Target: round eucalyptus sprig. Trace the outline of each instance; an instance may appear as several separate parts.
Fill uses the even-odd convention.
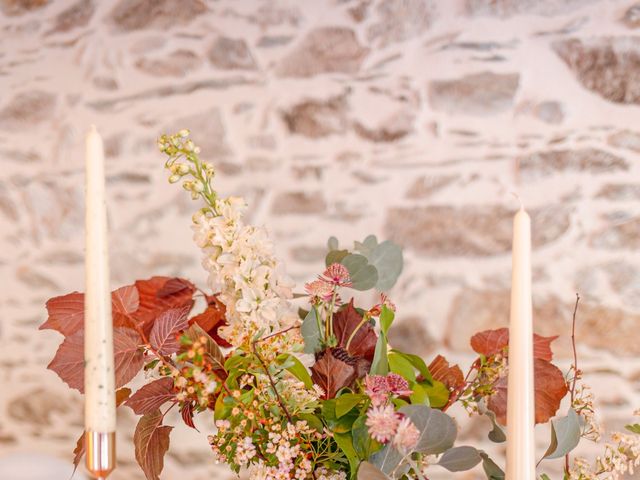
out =
[[[200,149],[189,137],[191,131],[184,129],[172,135],[163,134],[158,140],[158,148],[169,157],[165,163],[165,167],[170,171],[169,183],[176,183],[183,180],[182,184],[183,188],[191,193],[191,197],[195,200],[202,198],[207,205],[203,210],[217,214],[216,202],[217,194],[211,185],[215,172],[213,165],[207,162],[201,161],[199,157]]]

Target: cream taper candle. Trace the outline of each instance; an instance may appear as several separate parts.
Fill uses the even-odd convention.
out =
[[[522,207],[514,217],[513,228],[511,307],[510,311],[508,388],[507,411],[507,480],[535,480],[535,455],[534,432],[535,414],[534,391],[533,340],[531,275],[531,222],[529,216]]]
[[[85,234],[86,246],[85,269],[85,328],[84,337],[85,377],[85,430],[87,434],[87,466],[90,472],[99,477],[106,476],[113,467],[114,459],[114,435],[116,427],[113,331],[109,275],[106,202],[105,197],[104,158],[103,141],[93,125],[86,138],[86,202]]]

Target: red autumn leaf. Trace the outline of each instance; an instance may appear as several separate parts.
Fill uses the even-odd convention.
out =
[[[135,285],[129,285],[120,288],[112,292],[112,313],[114,326],[119,327],[117,326],[133,327],[131,318],[130,316],[138,309],[140,300],[138,291]]]
[[[458,365],[451,366],[447,360],[442,355],[438,355],[431,363],[428,368],[433,378],[434,379],[443,383],[450,391],[461,387],[465,385],[464,375]]]
[[[163,286],[157,291],[157,297],[161,298],[173,295],[183,291],[188,290],[192,293],[196,290],[195,286],[189,281],[185,279],[174,277],[176,278],[171,278],[165,282]]]
[[[136,414],[141,415],[150,413],[157,409],[165,403],[175,399],[175,394],[173,390],[174,383],[172,378],[166,377],[154,381],[146,385],[141,388],[127,400],[126,405],[130,407]]]
[[[188,324],[187,314],[190,307],[183,307],[168,310],[160,314],[153,325],[149,339],[151,345],[159,352],[164,355],[169,355],[177,352],[180,348],[180,344],[178,340],[178,334],[187,328]]]
[[[545,423],[556,414],[562,400],[568,392],[567,386],[562,372],[555,366],[546,360],[540,359],[534,359],[535,391],[535,423]],[[489,399],[488,408],[494,412],[498,421],[506,426],[508,388],[507,387],[507,375],[503,375],[494,386],[495,392]]]
[[[368,321],[361,325],[362,317],[354,307],[352,298],[349,304],[333,315],[333,329],[338,342],[338,346],[344,348],[353,357],[361,357],[371,362],[374,356],[377,337],[371,324]],[[356,332],[352,339],[348,348],[349,339],[355,330]]]
[[[60,378],[72,388],[75,388],[84,394],[84,330],[79,330],[71,335],[67,336],[59,347],[54,357],[47,367],[56,373]]]
[[[342,349],[328,349],[323,352],[321,357],[311,368],[312,375],[312,380],[324,390],[325,394],[323,398],[328,399],[334,398],[340,389],[351,384],[357,377],[356,369],[352,358]]]
[[[86,451],[85,436],[85,432],[83,432],[77,441],[75,449],[73,450],[74,456],[73,462],[74,468],[72,475],[72,477]],[[116,399],[116,407],[118,407],[129,398],[129,396],[131,393],[131,389],[125,387],[120,389],[116,391],[115,395]]]
[[[198,431],[193,421],[194,414],[193,411],[193,403],[189,402],[184,403],[180,410],[181,415],[183,420],[186,425]]]
[[[508,346],[509,338],[509,328],[499,328],[501,329],[483,331],[476,334],[471,338],[471,345],[474,351],[485,356],[491,356],[503,350]],[[534,333],[533,348],[534,358],[551,361],[553,356],[550,344],[559,337],[555,336],[549,337],[544,337]]]
[[[84,293],[74,292],[73,293],[53,298],[46,302],[46,306],[49,316],[47,320],[40,326],[40,330],[47,329],[52,329],[58,331],[66,336],[72,335],[84,327]],[[111,293],[112,301],[112,311],[114,326],[126,326],[131,327],[131,322],[128,316],[137,310],[139,302],[138,291],[134,285],[130,285],[119,288]]]
[[[148,480],[159,480],[159,476],[162,471],[164,464],[164,456],[169,447],[169,435],[173,427],[162,425],[163,416],[159,409],[143,416],[138,423],[135,430],[134,435],[135,456],[145,475]]]
[[[72,335],[84,326],[84,293],[74,292],[66,295],[52,298],[47,301],[46,306],[49,316],[47,320],[39,327],[40,330],[51,329],[58,331],[66,336]]]
[[[218,332],[220,328],[227,325],[226,318],[226,309],[223,303],[218,300],[217,296],[207,296],[208,305],[207,309],[202,313],[191,318],[189,322],[191,324],[196,323],[214,339],[221,347],[228,348],[233,347],[230,343],[220,336]]]
[[[195,288],[191,283],[186,280],[180,279],[173,279],[169,277],[156,276],[146,280],[139,280],[135,282],[137,288],[139,293],[140,302],[138,310],[132,315],[147,335],[150,332],[155,320],[162,312],[175,308],[189,307],[189,310],[193,305],[193,295]],[[175,280],[180,280],[182,288],[178,290],[174,289],[176,284]]]
[[[114,331],[115,383],[117,389],[131,381],[142,368],[144,363],[143,351],[140,347],[141,341],[140,337],[135,331],[124,328],[116,328]]]
[[[53,371],[72,388],[84,393],[84,330],[80,330],[67,337],[59,347],[54,357],[47,367]],[[140,337],[136,332],[125,328],[115,328],[114,333],[114,359],[116,388],[123,386],[131,380],[143,366],[143,354],[139,347],[140,343]]]

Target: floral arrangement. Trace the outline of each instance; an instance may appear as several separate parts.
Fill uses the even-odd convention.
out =
[[[137,461],[149,480],[159,479],[172,427],[163,424],[167,412],[177,407],[185,424],[195,429],[194,416],[205,412],[216,424],[208,440],[216,461],[225,463],[234,473],[246,469],[251,480],[281,479],[350,480],[427,478],[434,469],[460,472],[480,465],[489,480],[505,479],[503,471],[482,449],[456,444],[457,424],[446,412],[457,402],[471,415],[484,415],[491,421],[490,441],[505,442],[508,354],[508,329],[479,332],[471,338],[471,348],[479,355],[465,373],[439,354],[428,364],[418,356],[392,348],[388,340],[397,307],[384,292],[373,306],[356,306],[348,291],[390,291],[402,270],[402,251],[396,244],[369,236],[350,250],[341,248],[335,238],[329,239],[325,270],[304,286],[305,294],[293,294],[293,286],[275,256],[266,229],[243,223],[246,204],[240,197],[220,198],[213,187],[214,168],[200,159],[199,151],[185,130],[158,140],[159,149],[166,155],[171,184],[179,182],[202,206],[193,216],[194,240],[203,251],[203,265],[208,274],[206,290],[182,278],[155,277],[116,289],[112,294],[117,401],[141,416],[133,437]],[[601,436],[588,387],[582,384],[576,358],[566,375],[552,363],[551,337],[535,336],[536,422],[549,425],[551,444],[541,460],[564,459],[564,480],[616,479],[640,464],[640,424],[628,425],[628,433],[614,433],[593,465],[578,457],[571,463],[569,455],[581,439],[599,441]],[[83,391],[83,294],[76,292],[47,301],[48,319],[40,328],[57,330],[65,337],[49,367],[72,388]],[[146,383],[134,393],[126,385],[143,369]],[[84,436],[77,441],[74,462],[77,466],[84,452]],[[567,395],[569,404],[566,413],[552,420]],[[304,307],[294,307],[295,297]]]

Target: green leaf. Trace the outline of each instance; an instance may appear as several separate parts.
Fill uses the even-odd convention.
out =
[[[483,469],[487,476],[488,480],[505,480],[505,474],[503,470],[484,452],[480,451],[480,455],[483,461]]]
[[[432,384],[425,382],[420,383],[429,398],[430,405],[435,408],[440,408],[447,404],[450,394],[446,386],[441,382],[434,380]]]
[[[393,352],[388,353],[388,358],[390,371],[400,375],[408,381],[411,382],[416,382],[416,377],[415,370],[412,364],[404,357]]]
[[[439,410],[422,405],[409,405],[399,409],[399,412],[409,417],[420,432],[420,436],[415,451],[425,454],[430,455],[442,453],[453,447],[454,442],[457,435],[457,428],[453,419]]]
[[[309,426],[319,432],[322,432],[324,428],[322,421],[319,417],[313,414],[309,413],[301,413],[296,416],[301,420],[306,421]]]
[[[567,416],[551,422],[551,440],[550,445],[542,459],[554,459],[563,457],[577,446],[580,440],[580,418],[573,408],[570,408]]]
[[[313,382],[311,377],[307,369],[301,362],[298,358],[290,354],[281,354],[276,358],[282,363],[286,362],[291,366],[283,367],[301,381],[303,382],[306,388],[311,389],[313,386]]]
[[[370,265],[366,257],[359,254],[348,254],[340,262],[348,269],[352,283],[352,288],[361,291],[369,290],[375,286],[378,280],[378,273],[376,268],[372,265]]]
[[[381,331],[376,344],[374,356],[370,370],[370,375],[387,375],[389,372],[389,364],[387,355],[387,339],[385,333]]]
[[[358,416],[358,412],[352,411],[338,418],[336,414],[336,407],[337,399],[323,401],[321,406],[322,416],[330,430],[335,433],[345,433],[350,431],[354,422]]]
[[[402,352],[394,349],[392,352],[403,357],[408,361],[419,371],[422,376],[424,381],[430,383],[434,382],[432,376],[426,364],[422,358],[417,355]]]
[[[338,419],[342,417],[349,412],[356,406],[368,397],[362,394],[346,393],[336,398],[335,415]]]
[[[374,453],[380,450],[382,446],[369,435],[368,427],[366,425],[366,415],[362,415],[355,420],[352,426],[352,435],[354,447],[360,459],[367,460]]]
[[[352,437],[350,433],[334,433],[334,438],[338,446],[346,456],[349,463],[352,474],[352,478],[354,477],[359,465],[360,461],[354,448],[353,443]]]
[[[218,395],[215,405],[214,414],[214,418],[217,420],[221,420],[226,418],[231,414],[232,407],[224,404],[224,399],[227,398],[222,395]]]
[[[339,248],[339,243],[338,239],[334,236],[329,237],[329,238],[327,242],[327,246],[329,250],[329,251],[334,250],[338,250]]]
[[[551,480],[550,477],[546,474],[542,474],[540,478],[542,479],[540,480]]]
[[[640,434],[640,424],[630,424],[625,426],[625,428],[629,431],[636,434]]]
[[[438,461],[438,465],[452,472],[457,472],[469,470],[479,464],[482,460],[479,452],[476,448],[468,446],[461,446],[452,448],[444,452]]]
[[[422,385],[416,382],[410,382],[410,387],[413,392],[410,396],[411,404],[422,404],[427,406],[431,406],[429,397]]]
[[[349,250],[332,250],[327,253],[325,259],[325,263],[327,267],[335,263],[341,263],[344,258],[349,254]]]
[[[357,480],[392,480],[373,464],[366,461],[360,464],[357,475]]]
[[[315,308],[312,308],[307,315],[301,325],[301,331],[304,341],[304,353],[315,353],[321,349],[321,333],[318,327],[318,321]]]
[[[382,308],[379,320],[380,320],[380,327],[382,332],[387,335],[395,316],[394,312],[388,308],[383,304]]]

